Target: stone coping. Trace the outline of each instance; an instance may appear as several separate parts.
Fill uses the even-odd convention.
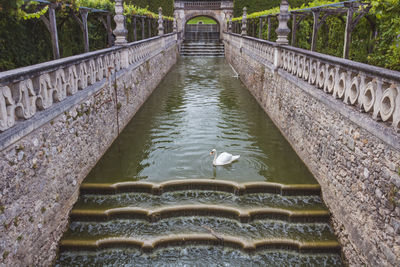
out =
[[[228,40],[232,38],[232,45],[238,49],[244,48],[245,53],[257,61],[271,69],[274,73],[297,85],[309,94],[352,121],[395,149],[400,151],[400,110],[399,106],[400,98],[400,72],[390,70],[352,61],[305,50],[289,46],[284,46],[271,42],[251,37],[228,33],[226,36]],[[256,53],[263,53],[267,53],[265,57],[258,57]]]
[[[209,216],[229,218],[237,220],[243,223],[247,223],[257,219],[271,219],[282,220],[290,222],[329,222],[330,214],[329,210],[304,210],[296,211],[280,208],[260,208],[242,209],[218,205],[196,204],[191,205],[178,205],[162,207],[154,209],[148,209],[136,207],[126,207],[103,210],[99,209],[73,209],[70,214],[72,220],[77,221],[100,220],[105,221],[117,218],[129,218],[142,219],[154,222],[167,218],[187,216]]]
[[[109,85],[110,80],[116,80],[127,72],[136,68],[162,51],[162,47],[154,46],[154,42],[159,42],[161,45],[161,38],[169,38],[177,33],[171,33],[132,43],[125,46],[114,47],[49,62],[39,64],[10,71],[0,73],[0,85],[7,80],[9,84],[15,83],[19,85],[16,87],[0,87],[1,90],[5,89],[4,93],[6,97],[10,97],[9,102],[14,96],[19,96],[19,100],[8,107],[6,112],[0,110],[1,123],[6,123],[10,120],[12,124],[2,132],[0,128],[0,150],[4,149],[26,135],[42,126],[69,109],[73,106],[80,103],[100,90]],[[96,64],[95,60],[121,50],[130,50],[129,54],[135,53],[138,55],[132,55],[126,67],[120,66],[116,67],[112,60],[108,65],[104,62],[95,70],[87,65]],[[79,67],[82,63],[82,71],[88,67],[87,74],[81,74],[82,77],[77,77],[68,82],[75,71],[79,73]],[[112,71],[109,76],[105,75],[110,64],[116,68]],[[37,103],[49,101],[47,106],[39,108]],[[40,79],[41,85],[32,83],[31,78]],[[18,108],[25,116],[16,118]],[[143,47],[148,47],[152,49],[149,54],[144,51]],[[55,94],[62,95],[61,99],[53,99]],[[82,88],[78,88],[78,83],[86,81]],[[75,88],[75,92],[67,92],[67,88],[71,88]],[[122,55],[114,60],[120,62]],[[7,116],[3,119],[1,115]],[[168,50],[170,46],[164,48]],[[37,94],[32,96],[29,94]],[[0,125],[2,127],[6,125]]]
[[[101,55],[131,47],[137,45],[150,42],[159,38],[171,36],[177,33],[170,33],[162,36],[157,36],[150,38],[134,42],[129,43],[123,46],[116,46],[91,52],[81,54],[60,59],[41,63],[33,65],[15,69],[3,72],[0,72],[0,85],[4,85],[28,79],[35,75],[56,70],[61,67],[66,67],[77,63],[83,61],[97,57]]]
[[[275,193],[283,195],[321,195],[321,188],[319,184],[292,184],[288,185],[270,182],[258,182],[238,183],[233,181],[205,179],[186,179],[184,180],[172,180],[160,183],[156,183],[143,181],[135,182],[105,183],[83,183],[81,186],[81,191],[83,194],[88,193],[92,194],[99,193],[113,194],[117,192],[139,192],[160,195],[165,192],[181,191],[186,190],[209,190],[233,193],[239,195],[254,193]]]
[[[322,61],[327,62],[334,64],[339,65],[350,70],[353,69],[378,76],[381,76],[394,81],[400,82],[400,72],[387,69],[367,64],[354,61],[333,56],[312,51],[287,45],[280,45],[274,42],[252,37],[248,36],[243,36],[239,34],[234,33],[224,32],[225,34],[229,34],[238,37],[270,45],[282,48],[291,51],[309,56],[318,59]]]
[[[360,127],[365,129],[369,132],[395,149],[400,151],[400,135],[395,133],[393,130],[382,123],[379,123],[371,118],[368,114],[364,113],[360,113],[359,110],[350,108],[343,108],[343,104],[342,102],[330,97],[326,97],[326,93],[320,90],[316,90],[313,86],[304,81],[293,76],[283,70],[279,70],[278,73],[289,81],[300,86],[306,93],[322,102],[328,107],[334,110]]]
[[[132,247],[138,248],[149,252],[160,247],[179,246],[191,244],[201,244],[223,246],[238,248],[248,251],[264,250],[281,249],[290,250],[302,253],[337,253],[341,251],[340,244],[336,241],[331,241],[305,242],[289,239],[274,238],[260,239],[252,241],[228,235],[211,233],[212,234],[187,234],[167,235],[148,240],[143,240],[131,238],[107,238],[96,240],[62,240],[60,243],[60,250],[99,250],[108,248],[123,247],[121,248]]]

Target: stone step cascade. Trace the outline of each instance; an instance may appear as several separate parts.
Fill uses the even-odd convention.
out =
[[[218,256],[213,263],[218,265],[226,261],[238,266],[243,266],[241,257],[248,254],[252,257],[262,257],[261,261],[266,264],[281,261],[285,266],[300,260],[298,264],[320,266],[341,266],[340,246],[330,224],[330,214],[323,202],[319,185],[313,184],[289,185],[264,182],[241,183],[204,179],[188,179],[186,180],[171,180],[163,183],[141,182],[127,182],[111,184],[100,184],[86,183],[82,184],[80,197],[70,214],[70,225],[59,245],[60,253],[55,266],[67,266],[79,262],[89,266],[107,263],[141,266],[164,265],[173,267],[177,259],[190,262],[195,258],[208,257],[207,252]],[[158,258],[159,253],[170,255],[170,259]]]
[[[219,42],[184,42],[181,47],[180,51],[180,55],[183,57],[224,57],[225,55],[224,44],[223,44]]]

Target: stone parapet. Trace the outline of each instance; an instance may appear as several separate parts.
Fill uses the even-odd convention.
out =
[[[0,265],[13,266],[43,266],[50,265],[55,257],[58,242],[68,222],[68,214],[77,198],[80,184],[101,157],[176,61],[178,54],[176,32],[117,47],[84,54],[11,71],[0,73],[0,210]]]
[[[324,199],[332,214],[334,228],[343,246],[343,254],[350,266],[396,266],[400,260],[400,138],[399,132],[400,92],[400,73],[355,62],[287,46],[280,46],[271,42],[229,33],[224,34],[226,57],[240,75],[241,79],[309,168],[320,183]]]
[[[392,125],[392,139],[382,135],[378,137],[385,139],[386,142],[400,150],[400,141],[398,133],[400,133],[400,72],[390,70],[331,56],[289,46],[279,46],[275,43],[258,39],[251,37],[242,37],[236,34],[230,33],[227,38],[246,53],[255,57],[274,70],[280,69],[301,79],[317,89],[321,89],[335,99],[341,99],[345,104],[356,107],[361,112],[369,115],[376,121]]]

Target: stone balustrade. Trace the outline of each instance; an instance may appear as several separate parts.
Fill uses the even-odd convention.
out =
[[[203,2],[184,2],[184,9],[189,10],[198,10],[205,9],[209,10],[216,9],[220,9],[221,7],[221,1],[217,1],[209,2],[205,1]]]
[[[348,60],[322,54],[289,46],[279,46],[275,43],[247,36],[243,37],[237,34],[230,33],[226,35],[226,40],[243,52],[262,62],[275,71],[279,69],[283,70],[302,79],[317,89],[322,90],[336,99],[340,99],[345,103],[349,105],[354,106],[361,112],[368,113],[374,120],[386,122],[392,126],[395,132],[400,132],[400,72],[394,71]]]
[[[400,258],[400,203],[399,199],[400,183],[400,73],[356,62],[237,34],[224,33],[226,59],[233,67],[243,82],[263,109],[275,123],[320,184],[323,197],[332,214],[332,225],[341,243],[343,254],[349,266],[397,266]]]
[[[68,214],[77,199],[80,185],[90,171],[152,93],[178,59],[179,32],[170,34],[166,34],[141,41],[14,70],[0,73],[0,198],[1,202],[0,223],[0,248],[8,257],[3,257],[2,264],[6,266],[50,266],[56,255],[59,240],[68,223]]]
[[[400,131],[400,73],[372,66],[308,51],[291,47],[280,47],[279,67],[294,75],[306,81],[317,88],[331,95],[335,98],[343,100],[347,104],[355,106],[362,112],[370,113],[374,120],[380,120],[391,123],[396,131]]]
[[[14,128],[25,128],[24,123],[41,112],[50,109],[60,102],[65,101],[79,92],[83,91],[96,83],[103,81],[104,82],[116,72],[133,65],[141,63],[155,55],[159,54],[162,50],[167,49],[176,43],[176,32],[159,37],[155,37],[145,40],[132,43],[125,46],[119,46],[71,57],[0,73],[0,133],[4,132],[0,137],[0,145],[4,146],[9,135],[5,134]]]

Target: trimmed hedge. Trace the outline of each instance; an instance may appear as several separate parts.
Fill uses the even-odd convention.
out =
[[[10,12],[10,8],[16,8],[12,5],[5,5],[1,2],[0,7],[0,71],[4,71],[16,68],[48,61],[53,59],[50,35],[43,22],[35,17],[28,20],[17,18],[15,13]],[[74,19],[64,14],[65,12],[59,10],[56,12],[57,18],[60,51],[61,57],[66,57],[82,53],[84,52],[83,43],[83,33]],[[89,15],[88,24],[89,28],[90,50],[93,51],[107,47],[107,34],[102,24],[93,15]],[[133,4],[142,8],[148,7],[149,10],[158,13],[158,9],[161,5],[164,16],[173,16],[173,0],[124,0],[128,4]],[[115,27],[112,19],[113,29]],[[128,40],[132,42],[132,37]],[[113,4],[114,0],[110,0]]]
[[[124,2],[128,4],[131,4],[144,8],[148,7],[149,10],[158,13],[158,8],[161,7],[163,8],[163,15],[168,16],[173,16],[174,7],[174,0],[125,0]]]
[[[264,0],[234,0],[234,17],[237,17],[242,16],[244,7],[248,7],[247,8],[248,13],[259,12],[257,11],[267,10],[276,7],[280,5],[281,0],[268,0],[270,1]],[[300,7],[302,4],[307,3],[313,1],[311,0],[288,0],[291,7]]]

